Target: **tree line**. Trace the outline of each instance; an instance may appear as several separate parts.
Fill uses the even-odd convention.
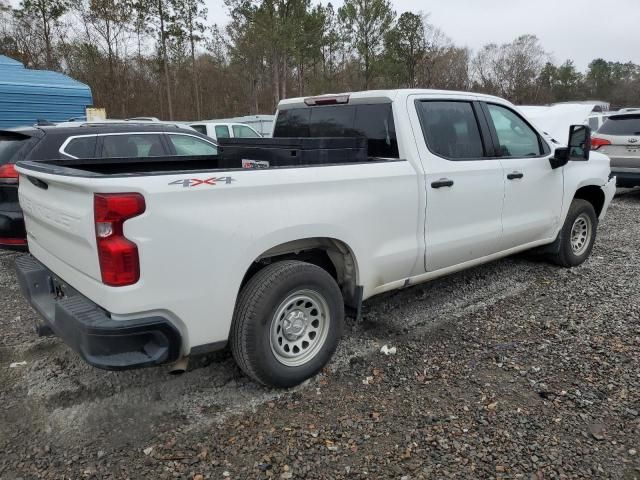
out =
[[[272,112],[281,98],[365,89],[415,87],[481,91],[505,97],[518,104],[537,104],[586,99],[606,100],[617,106],[635,106],[640,103],[640,65],[593,59],[585,73],[578,70],[570,59],[557,66],[534,35],[523,35],[506,44],[487,44],[474,52],[456,45],[423,14],[408,12],[397,15],[388,0],[345,0],[341,7],[304,0],[224,0],[231,20],[224,28],[207,25],[207,11],[202,0],[21,0],[16,9],[0,0],[0,53],[22,61],[27,67],[53,69],[67,74],[91,86],[95,106],[105,106],[110,117],[154,116],[177,120],[212,118]]]

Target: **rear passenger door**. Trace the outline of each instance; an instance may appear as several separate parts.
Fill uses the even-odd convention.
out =
[[[488,127],[480,106],[474,97],[452,96],[447,97],[409,96],[409,110],[417,112],[417,119],[412,119],[414,133],[421,161],[424,167],[426,188],[425,267],[427,271],[433,271],[457,265],[495,253],[499,251],[502,234],[501,216],[504,193],[504,176],[501,161],[493,156],[492,145],[488,137]]]
[[[496,149],[505,171],[505,194],[502,221],[504,231],[501,250],[519,247],[528,243],[554,237],[560,225],[563,196],[563,168],[552,169],[549,160],[551,149],[544,140],[520,114],[506,105],[490,103],[482,103]]]

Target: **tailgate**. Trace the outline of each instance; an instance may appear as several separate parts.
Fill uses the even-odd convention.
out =
[[[93,205],[93,193],[87,180],[28,171],[28,176],[21,172],[19,184],[19,200],[24,213],[28,244],[33,254],[46,264],[60,263],[94,279],[100,281],[101,277],[96,245]]]

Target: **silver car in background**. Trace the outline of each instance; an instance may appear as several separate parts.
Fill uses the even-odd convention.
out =
[[[611,174],[617,177],[617,187],[629,187],[640,186],[640,112],[627,112],[608,116],[608,118],[592,138],[592,149],[610,156]]]

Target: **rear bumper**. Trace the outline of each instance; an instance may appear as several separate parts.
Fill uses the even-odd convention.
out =
[[[23,215],[21,211],[4,211],[0,210],[0,249],[9,249],[13,250],[26,251],[27,247],[26,234]]]
[[[111,370],[119,370],[144,367],[173,362],[178,359],[180,353],[181,339],[180,333],[169,320],[160,316],[153,316],[123,321],[112,320],[110,314],[66,284],[31,255],[25,255],[16,259],[15,263],[17,276],[22,292],[32,306],[43,318],[46,324],[87,362],[96,367]]]

